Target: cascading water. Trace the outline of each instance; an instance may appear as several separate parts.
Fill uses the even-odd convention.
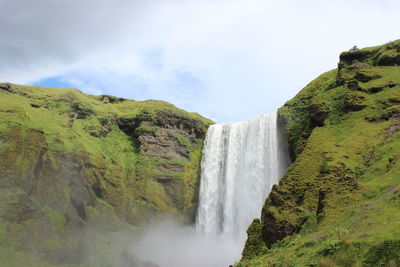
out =
[[[276,114],[267,114],[250,121],[234,123],[213,125],[208,129],[203,152],[199,207],[196,222],[196,230],[189,226],[183,227],[167,221],[162,221],[154,227],[149,227],[147,232],[134,250],[136,255],[140,255],[143,260],[148,260],[156,263],[163,267],[216,267],[227,266],[240,259],[246,237],[246,231],[253,218],[259,217],[264,202],[271,189],[272,185],[278,183],[281,176],[285,171],[289,163],[285,141],[280,137]]]
[[[218,235],[232,238],[242,246],[246,238],[246,230],[253,219],[259,217],[263,204],[273,185],[278,183],[280,178],[286,170],[289,162],[286,147],[281,140],[277,125],[277,118],[276,113],[263,115],[251,121],[211,125],[207,133],[201,166],[201,174],[199,207],[196,222],[197,231],[209,235]]]

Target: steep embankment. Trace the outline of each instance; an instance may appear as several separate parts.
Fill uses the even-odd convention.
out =
[[[103,229],[118,229],[124,225],[141,225],[158,214],[174,213],[193,221],[196,208],[201,150],[207,128],[212,122],[196,114],[186,112],[164,102],[151,100],[141,102],[106,96],[91,96],[72,89],[62,90],[2,83],[0,90],[0,266],[23,266],[28,262],[35,262],[36,256],[27,252],[39,253],[47,262],[55,264],[86,262],[88,237],[87,230],[96,227]],[[43,261],[36,266],[45,266]]]
[[[294,162],[280,182],[278,186],[274,186],[262,210],[261,220],[256,219],[248,229],[248,239],[243,254],[241,266],[323,266],[400,266],[400,106],[400,40],[382,46],[341,53],[338,69],[327,72],[309,84],[295,97],[279,109],[279,115],[286,123],[291,156]]]

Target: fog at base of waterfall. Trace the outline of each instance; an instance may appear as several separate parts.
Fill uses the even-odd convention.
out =
[[[216,235],[212,236],[208,236],[197,232],[195,226],[191,225],[184,226],[172,220],[165,220],[148,227],[145,231],[140,239],[134,245],[130,250],[136,257],[143,261],[149,261],[154,263],[161,267],[226,267],[240,260],[243,246],[230,237]],[[147,267],[146,265],[134,267]]]
[[[132,252],[143,260],[147,260],[155,263],[162,267],[219,267],[228,266],[240,260],[247,236],[246,232],[248,227],[254,218],[259,218],[263,204],[273,185],[278,183],[280,178],[286,170],[290,162],[285,141],[279,129],[276,113],[262,115],[250,121],[212,125],[208,130],[205,141],[201,166],[201,173],[198,211],[195,226],[184,226],[172,220],[161,221],[148,227],[139,242],[132,248]]]

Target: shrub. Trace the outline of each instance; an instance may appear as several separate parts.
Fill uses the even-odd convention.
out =
[[[367,266],[400,266],[400,240],[387,240],[369,249],[365,256],[364,264]]]
[[[332,241],[331,241],[325,244],[325,246],[318,250],[318,254],[325,256],[332,255],[342,246],[342,241],[336,240]]]

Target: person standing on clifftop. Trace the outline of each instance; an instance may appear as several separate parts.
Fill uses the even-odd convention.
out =
[[[356,45],[354,46],[349,50],[352,51],[359,50],[359,49]]]

